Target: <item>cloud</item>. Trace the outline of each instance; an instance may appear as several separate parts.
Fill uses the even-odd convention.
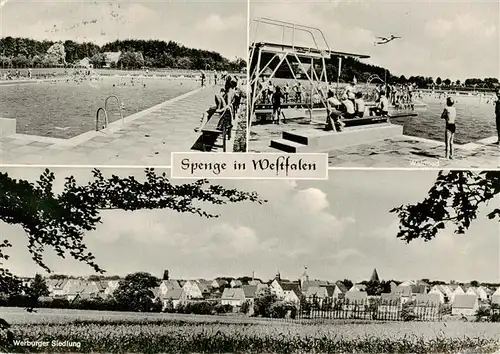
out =
[[[230,31],[236,28],[246,25],[246,20],[243,16],[235,15],[224,17],[218,14],[211,14],[203,21],[198,24],[197,28],[202,31],[213,31],[217,32],[222,31]]]
[[[357,249],[351,248],[346,248],[348,249],[343,249],[340,251],[334,254],[330,257],[338,263],[343,263],[350,258],[358,259],[361,258],[365,257],[365,255]]]

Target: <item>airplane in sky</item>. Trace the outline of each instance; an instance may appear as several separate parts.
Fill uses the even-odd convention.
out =
[[[396,39],[399,39],[403,37],[395,36],[391,34],[391,36],[389,37],[376,37],[379,41],[373,43],[376,45],[378,44],[379,45],[388,43]]]

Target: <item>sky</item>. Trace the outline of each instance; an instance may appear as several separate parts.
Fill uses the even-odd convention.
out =
[[[457,0],[426,1],[422,0],[344,0],[306,1],[282,0],[268,1],[256,0],[251,3],[250,15],[252,19],[250,41],[281,42],[282,32],[278,27],[261,26],[257,34],[254,19],[263,17],[315,27],[322,30],[331,49],[341,51],[371,55],[365,62],[385,67],[397,75],[413,76],[417,75],[446,78],[453,80],[477,77],[481,78],[490,77],[499,78],[500,57],[499,38],[500,2],[496,0],[467,1]],[[388,37],[392,34],[403,37],[383,45],[374,45],[377,36]],[[296,35],[296,40],[310,46],[312,42],[308,37]],[[285,33],[285,42],[291,42],[291,30]]]
[[[172,0],[167,1],[157,0],[134,2],[127,0],[58,0],[0,0],[1,36],[28,37],[40,40],[62,40],[89,41],[100,45],[120,38],[172,40],[190,47],[217,51],[232,61],[236,57],[247,58],[247,4],[245,0],[221,0],[217,1],[195,0],[180,1]],[[82,22],[90,22],[97,21],[82,26]]]
[[[368,280],[375,267],[381,279],[409,280],[426,278],[443,280],[500,282],[500,251],[498,222],[487,219],[486,214],[499,199],[492,201],[488,207],[481,209],[477,219],[465,235],[453,235],[453,229],[446,230],[429,242],[415,241],[407,244],[396,238],[398,219],[388,211],[393,207],[422,200],[435,179],[437,171],[331,170],[328,181],[272,181],[238,180],[212,181],[225,187],[256,192],[268,202],[263,205],[248,202],[223,206],[206,206],[208,211],[219,213],[218,219],[206,219],[190,214],[181,214],[168,210],[154,210],[129,212],[116,210],[102,212],[103,223],[95,230],[84,235],[89,251],[96,256],[98,264],[110,274],[124,275],[138,271],[145,271],[160,277],[167,268],[172,278],[183,279],[203,278],[211,279],[217,276],[254,276],[267,280],[273,278],[278,270],[283,278],[298,279],[307,265],[310,278],[335,281],[347,278],[356,281]],[[13,257],[5,263],[16,275],[31,276],[36,272],[44,273],[31,259],[26,247],[26,238],[22,228],[0,222],[0,235],[10,239],[15,247],[8,252]],[[44,258],[53,272],[77,275],[93,275],[92,269],[71,259],[64,260],[47,251]],[[79,183],[85,183],[92,177],[88,169],[53,169],[57,176],[56,191],[61,189],[65,176],[74,175]],[[2,168],[13,177],[34,181],[42,171],[36,168]],[[107,177],[114,173],[125,176],[144,177],[143,170],[102,170]]]

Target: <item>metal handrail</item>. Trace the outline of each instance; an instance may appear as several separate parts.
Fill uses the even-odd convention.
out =
[[[124,119],[123,115],[121,102],[118,96],[114,95],[111,95],[107,97],[105,101],[104,109],[107,113],[108,109],[108,105],[107,107],[108,101],[109,99],[114,98],[116,99],[118,106],[122,123],[124,123]]]
[[[108,117],[106,109],[102,107],[101,107],[97,110],[96,115],[96,131],[99,131],[99,112],[102,110],[104,112],[105,116],[105,123],[104,128],[107,127],[108,123]]]
[[[315,45],[317,50],[323,50],[326,48],[320,48],[316,39],[314,32],[319,33],[325,45],[328,52],[331,51],[325,36],[321,29],[314,27],[303,25],[293,23],[284,21],[276,20],[264,17],[264,18],[253,19],[257,22],[259,27],[260,23],[282,27],[283,31],[282,37],[284,37],[284,32],[286,28],[292,29],[292,47],[296,47],[294,42],[295,38],[295,31],[299,31],[309,33]],[[254,43],[257,36],[258,31],[258,27],[255,34]]]

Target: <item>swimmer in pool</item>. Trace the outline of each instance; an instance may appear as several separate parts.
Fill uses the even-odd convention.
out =
[[[448,97],[446,101],[447,106],[444,109],[441,118],[446,119],[445,132],[445,159],[453,159],[453,143],[454,135],[456,131],[455,118],[456,120],[456,110],[454,106],[454,101],[452,97]]]

